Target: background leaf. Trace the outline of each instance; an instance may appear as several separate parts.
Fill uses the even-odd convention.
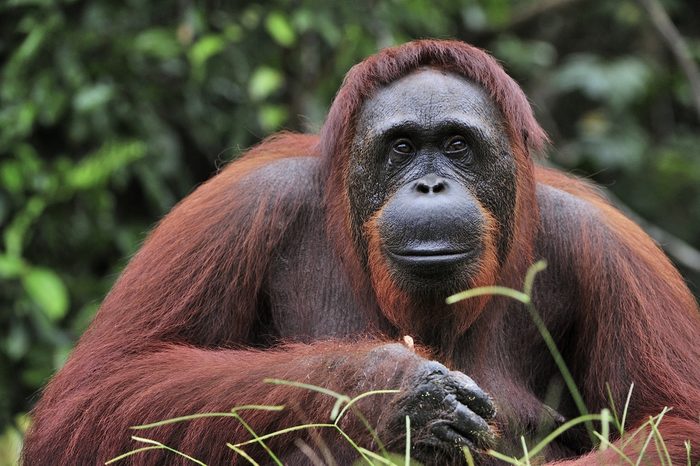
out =
[[[50,320],[56,321],[64,317],[68,309],[68,292],[65,285],[61,279],[56,273],[49,269],[43,268],[32,268],[26,272],[22,278],[22,282],[25,289],[30,298],[36,302]]]

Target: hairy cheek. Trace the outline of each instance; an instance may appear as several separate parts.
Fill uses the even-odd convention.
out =
[[[479,203],[478,205],[483,219],[481,237],[482,252],[476,265],[476,269],[469,280],[469,287],[473,288],[482,286],[493,285],[496,279],[498,270],[498,248],[497,241],[499,229],[498,222],[492,214]]]
[[[386,257],[382,251],[382,244],[379,232],[378,220],[381,215],[380,209],[363,226],[367,241],[368,259],[368,266],[372,284],[376,294],[379,305],[388,320],[401,329],[411,329],[410,315],[408,311],[411,307],[412,301],[407,293],[398,288],[393,277]]]
[[[481,237],[482,249],[478,260],[470,266],[463,289],[471,289],[486,286],[494,285],[498,276],[498,248],[497,244],[498,224],[493,215],[479,203],[479,207],[483,219]],[[491,299],[491,295],[484,295],[460,301],[451,306],[451,310],[456,317],[455,328],[459,334],[467,330],[478,317],[484,308]],[[454,292],[463,291],[454,288]]]
[[[496,167],[492,176],[476,186],[475,191],[480,192],[480,201],[483,207],[491,214],[496,230],[492,236],[495,240],[498,257],[501,263],[506,260],[513,240],[515,220],[515,214],[517,198],[515,168],[513,164],[508,161]]]
[[[351,211],[355,221],[359,221],[362,224],[366,224],[372,213],[380,210],[385,198],[385,192],[381,188],[384,184],[376,175],[377,170],[360,163],[356,163],[351,166],[348,178],[348,196],[350,200]]]

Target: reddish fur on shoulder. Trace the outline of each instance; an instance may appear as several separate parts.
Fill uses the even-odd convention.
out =
[[[583,181],[546,168],[538,168],[536,174],[539,182],[569,194],[586,203],[586,211],[577,212],[575,256],[567,259],[567,267],[575,271],[579,290],[580,319],[575,324],[579,336],[572,366],[579,375],[579,387],[586,397],[588,409],[595,411],[609,406],[607,384],[619,410],[623,408],[630,385],[634,382],[628,418],[629,425],[638,426],[668,407],[672,410],[665,415],[659,427],[665,446],[674,462],[684,462],[686,453],[683,441],[691,441],[695,458],[700,440],[700,367],[700,344],[687,344],[700,338],[700,312],[696,302],[677,270],[660,249],[644,231],[610,204],[595,187]],[[586,465],[611,464],[621,461],[615,452],[609,450],[604,454],[592,454],[566,464]],[[635,462],[641,443],[634,441],[623,449]],[[650,446],[646,458],[655,458],[654,447]],[[636,438],[646,439],[647,429]],[[633,433],[634,427],[626,430]]]

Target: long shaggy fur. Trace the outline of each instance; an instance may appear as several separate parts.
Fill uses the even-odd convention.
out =
[[[700,454],[700,312],[681,277],[653,241],[586,184],[554,171],[534,167],[530,151],[540,149],[547,141],[519,87],[490,56],[478,49],[459,42],[425,40],[387,49],[355,66],[347,75],[320,135],[279,134],[261,143],[182,201],[161,221],[122,274],[66,364],[49,383],[34,411],[23,454],[24,465],[96,465],[140,445],[130,440],[132,426],[189,414],[228,411],[235,406],[254,404],[284,405],[282,412],[248,410],[241,415],[258,435],[305,422],[327,422],[335,398],[294,387],[262,383],[268,377],[319,385],[352,396],[375,389],[400,388],[428,354],[423,350],[386,350],[386,343],[407,333],[430,346],[434,357],[473,378],[497,402],[501,450],[518,455],[521,435],[533,440],[544,419],[557,423],[552,407],[566,417],[578,414],[565,394],[558,405],[547,407],[544,400],[561,378],[523,306],[501,298],[486,298],[448,309],[439,301],[417,303],[400,292],[381,253],[375,225],[353,225],[347,192],[348,152],[359,110],[377,89],[425,66],[453,72],[482,86],[500,109],[516,163],[517,194],[510,251],[500,263],[497,257],[499,225],[485,208],[488,227],[483,233],[484,253],[473,286],[496,284],[520,288],[527,267],[538,257],[546,258],[550,267],[536,279],[534,300],[573,373],[590,411],[607,406],[606,383],[618,408],[622,406],[631,382],[635,383],[628,420],[629,432],[667,406],[672,408],[659,427],[674,462],[685,463],[684,440],[691,440],[695,462]],[[245,426],[230,417],[181,422],[140,433],[214,465],[245,463],[225,445],[252,438]],[[267,445],[289,464],[306,464],[310,449],[325,460],[350,465],[357,455],[338,434],[322,429],[268,439]],[[616,464],[613,450],[592,454],[585,438],[554,443],[545,454],[546,460],[567,460],[572,464]],[[160,449],[131,455],[122,465],[187,464],[187,460]],[[365,398],[357,406],[375,426],[391,407],[392,394]],[[361,422],[351,415],[341,425],[351,438],[371,449],[378,447]],[[270,459],[259,445],[251,445],[245,450],[264,463]],[[454,316],[448,323],[431,321],[430,315]],[[435,464],[446,464],[449,458],[435,453]],[[476,455],[481,465],[492,462],[488,457]]]

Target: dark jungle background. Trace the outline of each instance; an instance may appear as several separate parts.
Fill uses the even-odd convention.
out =
[[[30,407],[51,374],[61,366],[124,265],[159,218],[217,169],[265,136],[276,130],[317,131],[344,74],[353,64],[383,47],[422,37],[457,38],[490,50],[527,92],[542,124],[554,140],[547,159],[553,164],[601,183],[619,206],[630,211],[666,249],[698,295],[700,283],[700,2],[689,0],[386,0],[327,1],[323,0],[218,1],[0,0],[0,465],[14,464]]]

